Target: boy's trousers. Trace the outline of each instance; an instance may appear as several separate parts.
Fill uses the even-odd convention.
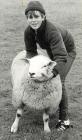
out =
[[[66,63],[64,68],[61,72],[60,75],[62,83],[62,97],[59,107],[59,120],[67,120],[68,118],[68,100],[67,93],[65,87],[65,80],[67,75],[70,70],[73,63],[75,59],[76,55],[75,51],[74,51],[70,53],[68,53],[67,63]]]

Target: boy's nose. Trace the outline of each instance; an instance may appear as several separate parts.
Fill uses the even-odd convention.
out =
[[[36,18],[34,17],[33,16],[32,21],[36,21]]]

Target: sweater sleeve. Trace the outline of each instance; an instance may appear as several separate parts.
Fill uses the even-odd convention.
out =
[[[58,73],[60,73],[61,69],[63,69],[65,64],[67,61],[67,54],[68,56],[63,40],[61,34],[57,31],[52,31],[49,39],[50,44],[50,48],[53,56],[53,60],[57,62],[57,64],[54,68],[53,70],[53,74],[56,75]]]
[[[27,57],[31,58],[32,57],[36,55],[37,55],[37,47],[36,42],[34,36],[30,34],[28,29],[26,29],[24,33],[24,36],[25,48],[27,52]]]

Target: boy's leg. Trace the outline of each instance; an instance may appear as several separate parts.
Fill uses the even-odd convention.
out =
[[[59,120],[67,120],[68,118],[68,100],[67,93],[65,87],[65,82],[62,82],[62,99],[59,106]]]
[[[76,57],[70,57],[72,56],[68,55],[67,63],[66,64],[63,71],[61,72],[60,77],[61,75],[62,85],[62,99],[59,106],[59,120],[64,121],[68,120],[68,100],[67,93],[65,87],[65,79],[67,75],[70,70],[72,65],[75,58]],[[57,124],[57,126],[58,126],[58,125]]]

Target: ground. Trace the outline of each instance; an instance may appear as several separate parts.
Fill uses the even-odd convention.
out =
[[[51,119],[50,125],[52,132],[49,134],[45,134],[43,131],[43,125],[41,113],[37,112],[33,112],[26,108],[25,107],[23,118],[21,119],[18,132],[15,134],[11,134],[10,132],[10,128],[14,120],[16,111],[13,106],[11,100],[12,96],[12,92],[11,77],[10,72],[11,64],[13,59],[19,51],[23,50],[25,48],[23,36],[27,23],[26,19],[24,15],[24,10],[26,6],[26,0],[12,0],[14,1],[9,0],[5,1],[6,0],[0,0],[0,140],[82,140],[82,53],[82,10],[81,12],[82,5],[82,1],[80,0],[45,0],[47,1],[41,0],[41,1],[46,9],[47,17],[50,20],[54,23],[57,23],[64,26],[66,28],[71,32],[74,38],[76,46],[77,54],[76,60],[75,61],[70,72],[67,77],[66,82],[66,86],[68,94],[69,102],[69,117],[73,126],[74,127],[67,130],[63,133],[64,132],[58,132],[55,128],[56,121],[58,117],[57,115],[52,118]]]

